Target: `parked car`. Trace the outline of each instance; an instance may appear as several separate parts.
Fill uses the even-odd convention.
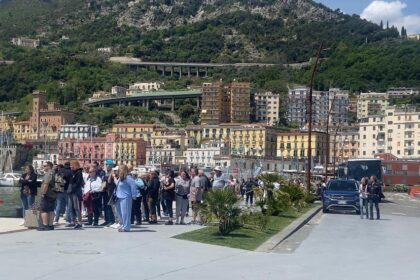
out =
[[[337,179],[333,179],[328,182],[326,188],[323,192],[323,212],[326,213],[330,211],[337,210],[345,210],[356,211],[357,214],[360,214],[359,191],[359,183],[355,180]]]

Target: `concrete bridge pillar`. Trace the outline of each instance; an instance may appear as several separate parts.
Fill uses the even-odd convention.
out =
[[[188,71],[188,78],[190,78],[191,74],[191,67],[189,66],[187,67]]]
[[[200,99],[201,98],[197,97],[196,102],[196,108],[199,109],[200,109]]]
[[[182,77],[182,66],[179,66],[179,79],[183,78]]]
[[[172,98],[171,103],[171,111],[175,111],[175,100],[176,99]]]
[[[165,76],[165,66],[162,66],[162,76]]]
[[[149,101],[147,98],[145,101],[145,107],[148,111],[149,109],[149,104],[150,106]]]
[[[197,66],[197,69],[196,76],[199,77],[200,67]]]
[[[170,73],[171,77],[173,77],[174,69],[174,67],[172,66],[170,67],[171,75]]]
[[[205,67],[205,77],[208,77],[208,67]]]

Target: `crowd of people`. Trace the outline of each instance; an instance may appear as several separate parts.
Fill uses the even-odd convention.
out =
[[[253,179],[239,183],[233,176],[227,177],[222,171],[220,167],[215,167],[208,178],[203,170],[193,167],[188,170],[182,170],[176,173],[172,170],[168,170],[162,174],[157,170],[142,174],[137,174],[130,165],[122,165],[116,166],[112,160],[106,160],[104,169],[96,162],[82,168],[78,161],[67,162],[63,165],[54,165],[50,162],[43,163],[44,174],[40,190],[37,190],[37,178],[32,166],[28,165],[20,181],[21,185],[21,197],[24,211],[33,207],[37,193],[41,196],[40,207],[42,224],[39,228],[40,231],[53,230],[55,225],[59,225],[60,219],[65,219],[65,227],[71,227],[75,229],[81,229],[84,225],[110,227],[122,232],[130,231],[132,225],[140,225],[144,222],[151,224],[158,224],[158,218],[167,217],[165,225],[171,225],[176,224],[185,225],[190,207],[192,211],[191,224],[202,224],[200,213],[200,205],[203,201],[206,193],[212,189],[231,188],[245,197],[247,205],[253,205],[253,188],[258,185]],[[82,220],[84,216],[88,218],[83,225]],[[104,219],[103,223],[99,224],[100,217]]]

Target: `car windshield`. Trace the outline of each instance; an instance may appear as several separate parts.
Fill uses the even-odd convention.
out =
[[[358,188],[356,183],[355,182],[345,181],[331,181],[328,186],[328,190],[337,191],[358,191]]]

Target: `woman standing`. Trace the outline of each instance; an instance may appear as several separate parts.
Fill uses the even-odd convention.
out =
[[[25,217],[25,210],[27,210],[32,207],[35,201],[35,198],[37,194],[37,176],[34,171],[34,169],[32,165],[27,165],[25,168],[25,172],[21,177],[19,181],[21,186],[20,195],[23,207],[23,217]]]
[[[129,174],[129,168],[125,165],[120,165],[118,171],[119,169],[119,177],[118,181],[116,185],[117,185],[116,195],[118,199],[117,202],[117,211],[121,225],[121,227],[117,230],[120,232],[129,232],[131,228],[131,219],[132,203],[136,196],[136,186],[134,181]]]
[[[68,195],[68,201],[69,209],[71,212],[70,214],[72,222],[69,224],[75,224],[74,229],[79,229],[83,227],[81,223],[82,219],[81,212],[81,200],[83,192],[82,189],[84,185],[84,181],[82,172],[82,168],[80,168],[80,163],[76,160],[72,160],[70,166],[71,166],[72,174],[67,191]]]
[[[368,205],[367,201],[368,195],[367,191],[368,183],[368,177],[367,179],[366,177],[361,179],[359,192],[360,194],[359,196],[360,200],[359,205],[360,203],[360,218],[363,219],[364,211],[364,207],[365,209],[366,219],[368,219],[369,218],[368,213]]]
[[[98,226],[99,217],[101,212],[101,190],[102,182],[101,178],[97,174],[97,170],[92,165],[89,169],[89,175],[85,183],[84,190],[84,199],[86,196],[86,200],[84,200],[84,206],[86,207],[88,214],[88,221],[86,225],[91,225]]]
[[[189,176],[187,172],[185,171],[181,171],[180,178],[176,184],[175,188],[176,200],[176,224],[186,225],[184,219],[186,215],[189,203],[188,196],[190,192],[190,185],[191,181]],[[179,217],[181,217],[181,221],[179,223]]]
[[[167,175],[163,183],[163,197],[166,207],[166,208],[169,218],[168,222],[164,223],[167,225],[173,225],[173,202],[175,199],[175,181],[174,179],[175,175],[173,170],[170,170]]]

